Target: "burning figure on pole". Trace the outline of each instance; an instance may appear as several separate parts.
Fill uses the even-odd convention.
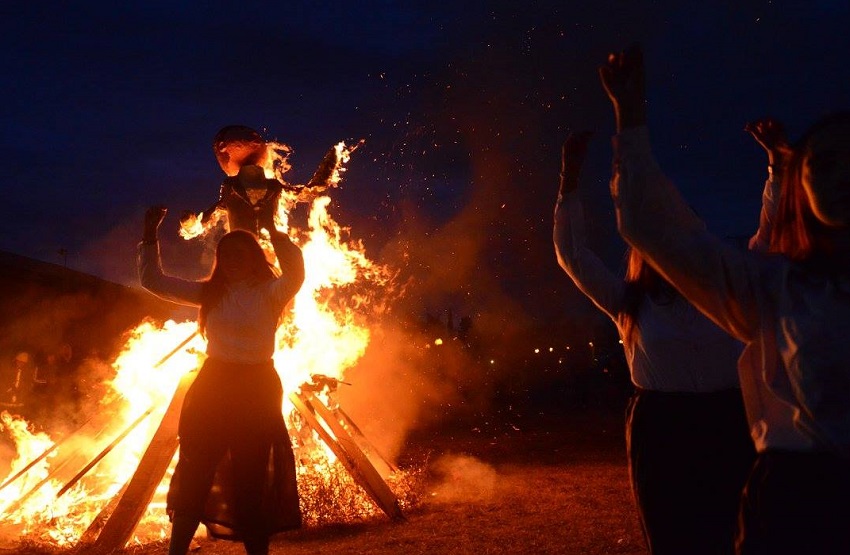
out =
[[[218,200],[211,206],[199,214],[185,211],[181,217],[181,235],[188,239],[204,233],[217,223],[223,212],[227,218],[226,227],[228,231],[243,229],[261,237],[261,229],[272,230],[283,192],[294,203],[322,192],[339,181],[339,174],[351,151],[359,145],[346,150],[344,143],[337,144],[327,152],[307,185],[292,185],[285,182],[279,177],[289,169],[287,158],[291,151],[288,146],[268,142],[254,129],[241,125],[229,125],[219,130],[213,141],[213,149],[218,163],[227,176],[221,186]],[[268,174],[274,175],[278,178],[269,178]]]

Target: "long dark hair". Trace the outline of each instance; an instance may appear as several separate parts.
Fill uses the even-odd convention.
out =
[[[240,244],[245,247],[249,258],[244,262],[250,270],[250,279],[257,283],[272,280],[278,276],[274,267],[268,260],[255,235],[245,230],[234,230],[224,235],[217,245],[215,257],[210,277],[204,284],[201,295],[201,305],[199,311],[199,328],[202,334],[205,335],[208,312],[219,303],[227,291],[228,283],[223,272],[219,269],[219,262],[222,249],[232,244]]]
[[[809,199],[803,187],[802,176],[805,157],[809,149],[809,143],[813,136],[825,128],[837,124],[850,125],[850,112],[836,112],[820,119],[810,127],[795,145],[783,177],[779,202],[774,226],[771,233],[769,251],[780,253],[795,261],[805,261],[824,253],[830,247],[826,234],[826,226],[815,216]]]
[[[659,297],[669,295],[671,301],[676,294],[675,289],[633,248],[629,247],[626,254],[627,263],[624,281],[625,283],[624,303],[620,313],[623,345],[629,346],[636,340],[637,327],[636,323],[639,311],[646,297]]]

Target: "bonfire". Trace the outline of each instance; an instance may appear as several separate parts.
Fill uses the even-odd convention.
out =
[[[104,383],[97,409],[79,428],[69,432],[39,431],[23,418],[9,412],[0,413],[0,426],[15,444],[16,453],[7,476],[0,481],[0,506],[3,536],[61,548],[102,543],[109,527],[129,530],[112,534],[119,544],[152,542],[168,537],[170,526],[165,510],[165,495],[176,458],[176,418],[180,396],[204,360],[205,345],[194,320],[157,322],[146,320],[128,332],[120,355],[108,362],[113,376]],[[274,223],[302,248],[307,269],[306,280],[279,329],[274,360],[286,393],[282,409],[294,444],[304,525],[309,527],[382,518],[401,518],[404,510],[416,502],[413,483],[420,471],[399,469],[370,443],[336,399],[337,388],[357,386],[346,381],[346,373],[365,354],[376,312],[368,309],[370,303],[387,301],[396,274],[389,268],[370,261],[361,242],[350,238],[350,230],[337,224],[329,212],[331,190],[338,185],[350,155],[356,147],[340,142],[332,149],[335,155],[321,187],[284,187]],[[224,224],[220,215],[200,214],[186,221],[181,232],[185,239],[214,237]],[[282,175],[288,168],[289,147],[271,142],[265,177],[284,181]],[[290,222],[290,214],[298,203],[310,205],[304,228]]]

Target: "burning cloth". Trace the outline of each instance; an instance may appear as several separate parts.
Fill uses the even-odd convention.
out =
[[[299,528],[301,523],[293,452],[281,410],[282,386],[271,361],[259,364],[234,364],[208,359],[187,393],[179,422],[180,456],[168,492],[168,511],[199,516],[213,537],[243,541],[247,537],[267,537],[277,532]],[[263,499],[259,506],[250,502],[257,499]]]
[[[188,210],[181,215],[181,235],[188,239],[204,233],[217,222],[221,214],[226,214],[226,226],[227,230],[245,229],[259,236],[262,228],[271,229],[284,190],[294,199],[304,201],[313,198],[335,184],[340,178],[341,167],[348,155],[356,146],[348,150],[335,146],[328,150],[308,183],[303,185],[297,185],[266,176],[266,170],[281,174],[289,168],[285,159],[291,151],[287,146],[267,142],[256,130],[240,125],[229,125],[219,131],[213,139],[213,150],[220,167],[226,176],[220,187],[218,201],[198,215]],[[278,148],[285,150],[285,155],[282,159],[277,153]]]

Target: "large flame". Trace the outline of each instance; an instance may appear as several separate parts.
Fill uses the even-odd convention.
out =
[[[15,443],[17,453],[0,494],[4,528],[15,527],[14,535],[57,546],[78,544],[95,519],[132,476],[184,374],[201,366],[205,345],[194,321],[162,323],[143,322],[130,332],[121,354],[111,364],[114,374],[95,414],[78,432],[58,437],[33,432],[27,422],[3,412],[2,427]],[[369,261],[362,244],[349,238],[349,230],[339,226],[328,212],[331,199],[325,195],[312,199],[305,231],[290,226],[289,213],[299,200],[294,193],[286,192],[281,200],[276,225],[302,247],[307,271],[306,280],[277,334],[278,348],[273,358],[286,392],[294,392],[307,383],[326,385],[319,393],[326,404],[334,407],[333,389],[345,381],[345,373],[363,356],[370,339],[368,306],[379,295],[384,301],[393,278],[392,270]],[[378,515],[381,511],[355,483],[325,443],[306,424],[287,399],[282,408],[292,435],[297,460],[302,509],[307,525],[330,521],[350,521]],[[166,474],[132,541],[146,542],[166,537],[170,528],[164,509],[164,496],[173,466]],[[387,477],[404,506],[411,494],[402,471]],[[272,175],[288,169],[285,156],[271,159],[267,172]],[[340,160],[346,161],[350,150],[342,143],[336,146]],[[83,475],[78,472],[83,463],[97,463]],[[24,466],[41,456],[39,461],[22,473]],[[333,176],[338,181],[339,166]]]

